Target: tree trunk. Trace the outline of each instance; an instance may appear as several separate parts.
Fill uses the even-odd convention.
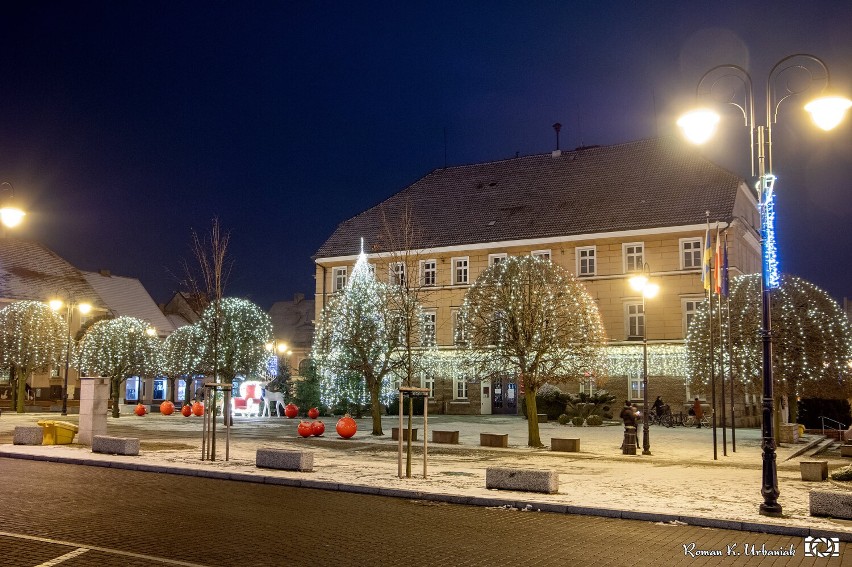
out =
[[[18,373],[17,380],[17,388],[16,413],[24,413],[24,406],[27,399],[26,391],[27,379],[30,373],[25,368],[24,371]]]
[[[111,380],[112,388],[112,418],[120,418],[119,399],[120,381],[117,381],[114,379]]]
[[[371,410],[371,414],[373,425],[372,435],[379,436],[383,436],[381,414],[381,407],[379,401],[379,391],[381,387],[381,380],[374,380],[370,386]]]
[[[529,387],[529,385],[525,384],[525,403],[527,412],[528,430],[528,446],[538,448],[544,447],[540,439],[538,420],[537,415],[536,395],[536,390]]]
[[[407,478],[411,478],[412,474],[411,458],[412,440],[412,426],[413,404],[413,396],[409,396],[408,401],[408,406],[407,410],[408,414],[407,432],[408,430],[407,441],[406,468],[406,474]],[[401,430],[398,434],[402,435]]]

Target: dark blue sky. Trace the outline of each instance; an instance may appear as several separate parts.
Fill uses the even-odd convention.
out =
[[[30,214],[20,235],[42,241],[81,269],[109,268],[116,274],[139,277],[157,301],[165,301],[177,285],[171,274],[189,254],[190,227],[204,233],[216,214],[232,235],[231,252],[236,261],[228,293],[251,298],[265,307],[296,292],[314,292],[312,254],[339,222],[378,202],[446,162],[451,165],[550,151],[556,145],[551,123],[562,122],[561,147],[618,143],[673,133],[673,121],[690,100],[700,76],[713,65],[732,62],[749,69],[755,82],[759,116],[763,116],[764,83],[772,64],[790,53],[811,52],[828,62],[835,87],[852,96],[852,3],[845,0],[805,2],[680,2],[644,2],[374,2],[5,2],[0,12],[0,181],[10,181]],[[814,281],[835,296],[852,295],[852,119],[832,133],[819,135],[800,119],[802,100],[783,106],[774,140],[782,269]],[[712,160],[748,176],[747,132],[732,113],[726,115],[721,139],[705,151]]]

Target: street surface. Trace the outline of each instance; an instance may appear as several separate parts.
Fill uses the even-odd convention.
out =
[[[840,542],[840,557],[827,558],[804,557],[803,538],[624,520],[444,504],[375,496],[83,466],[0,458],[2,493],[0,500],[0,565],[34,567],[194,565],[223,566],[268,565],[383,565],[538,565],[689,566],[712,565],[841,565],[850,559],[846,543]],[[745,553],[753,544],[759,550],[796,549],[793,557],[750,556]],[[719,552],[725,556],[701,556],[702,552]]]

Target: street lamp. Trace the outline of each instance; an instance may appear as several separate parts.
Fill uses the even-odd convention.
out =
[[[773,420],[773,390],[770,297],[771,289],[778,285],[779,278],[775,256],[774,215],[774,198],[773,189],[776,178],[772,173],[771,125],[777,122],[778,109],[785,100],[803,93],[820,84],[820,95],[829,87],[830,75],[824,61],[812,55],[799,53],[787,56],[774,65],[769,74],[766,85],[766,119],[764,125],[756,125],[754,115],[754,97],[751,77],[743,68],[733,64],[719,65],[706,72],[697,83],[696,96],[713,95],[714,86],[724,87],[727,79],[738,79],[743,92],[742,99],[736,96],[739,88],[716,92],[716,101],[736,107],[741,113],[750,134],[751,172],[755,176],[755,158],[757,162],[757,185],[759,210],[761,219],[761,247],[762,257],[761,302],[762,375],[763,379],[762,404],[762,436],[763,468],[761,492],[764,500],[759,509],[760,515],[781,516],[782,508],[777,501],[779,492],[778,488]],[[804,106],[820,128],[827,130],[839,124],[852,102],[845,98],[836,96],[821,96]],[[696,143],[702,143],[711,137],[719,118],[715,112],[704,109],[686,114],[677,121],[688,138]]]
[[[53,311],[57,311],[64,306],[66,307],[66,324],[68,332],[66,351],[65,369],[63,383],[63,399],[61,415],[66,416],[67,412],[68,386],[68,379],[70,360],[70,351],[72,339],[71,334],[71,317],[72,311],[75,306],[80,314],[88,314],[91,310],[92,306],[87,303],[76,303],[70,293],[69,299],[66,303],[59,299],[54,299],[49,301],[49,305]]]
[[[642,311],[643,323],[642,327],[643,355],[643,455],[651,455],[650,449],[649,430],[648,397],[647,389],[648,379],[647,329],[646,308],[646,298],[653,298],[659,293],[659,285],[655,283],[650,282],[650,270],[648,264],[645,263],[641,273],[632,277],[628,280],[630,287],[636,291],[641,292],[642,296]]]
[[[12,228],[16,227],[21,223],[26,213],[22,210],[14,206],[14,188],[10,182],[2,182],[0,185],[0,192],[3,196],[3,205],[0,209],[0,221],[5,227]]]

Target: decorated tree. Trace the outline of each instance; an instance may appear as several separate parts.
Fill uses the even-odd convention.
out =
[[[185,376],[186,387],[183,403],[189,403],[192,395],[190,385],[194,376],[204,372],[203,363],[204,333],[197,325],[187,325],[177,329],[167,337],[164,343],[164,364],[163,373],[170,381],[170,400],[174,402],[176,382],[181,376]]]
[[[484,270],[467,293],[460,315],[461,325],[457,341],[466,347],[469,364],[480,378],[496,372],[514,371],[523,387],[528,421],[528,446],[541,448],[536,405],[536,393],[542,385],[556,383],[571,378],[582,378],[586,372],[602,375],[605,332],[596,304],[582,283],[552,261],[529,256],[520,256],[509,258]]]
[[[773,363],[776,396],[835,398],[849,398],[852,394],[852,330],[846,315],[838,304],[825,292],[810,282],[791,275],[782,275],[779,287],[771,291],[770,309],[772,329]],[[732,377],[739,387],[746,385],[754,391],[761,391],[762,341],[759,331],[761,316],[760,274],[735,277],[730,286],[730,313],[723,303],[721,326],[725,346],[730,332]],[[692,320],[686,340],[689,379],[693,388],[706,391],[710,382],[709,309],[705,300]],[[719,313],[715,300],[712,311],[714,327],[714,365],[719,373]],[[728,369],[727,348],[723,348],[724,364]]]
[[[114,319],[100,321],[91,326],[84,335],[80,343],[75,365],[84,373],[111,378],[112,416],[119,417],[120,386],[130,376],[152,376],[160,372],[164,367],[163,344],[145,321],[131,317],[119,317]]]
[[[344,289],[330,298],[323,310],[315,333],[312,356],[321,377],[323,402],[332,408],[342,400],[359,406],[369,399],[373,426],[372,435],[383,435],[381,423],[381,402],[389,399],[392,373],[401,366],[402,360],[395,351],[400,344],[400,335],[396,314],[389,309],[389,285],[376,281],[365,256],[362,252]]]
[[[66,322],[46,304],[35,301],[20,301],[8,305],[0,311],[0,364],[9,369],[14,381],[13,385],[14,405],[18,413],[23,413],[26,394],[26,382],[34,371],[46,371],[49,367],[57,364],[65,354],[68,332]]]
[[[264,374],[269,358],[265,345],[271,340],[272,328],[270,317],[256,305],[248,300],[236,298],[225,298],[208,306],[197,324],[203,336],[204,344],[202,362],[204,367],[212,370],[217,381],[231,382],[238,376],[256,376]]]

